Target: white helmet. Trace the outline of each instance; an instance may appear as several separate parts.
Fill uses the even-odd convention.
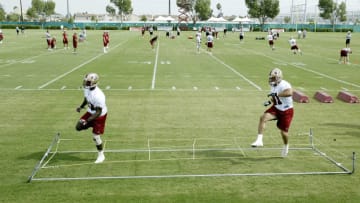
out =
[[[279,68],[275,68],[271,70],[269,74],[269,83],[271,86],[275,86],[279,84],[281,82],[283,75],[282,76],[282,72]]]
[[[89,89],[97,86],[97,85],[99,78],[98,74],[94,73],[88,73],[90,74],[86,74],[83,81],[83,87],[87,89]]]

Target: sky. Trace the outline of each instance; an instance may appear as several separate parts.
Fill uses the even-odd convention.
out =
[[[56,3],[55,12],[65,15],[67,12],[67,1],[69,1],[69,9],[71,14],[85,12],[97,14],[105,14],[106,12],[105,7],[110,4],[110,0],[51,0]],[[132,0],[133,13],[139,15],[147,14],[152,15],[168,15],[169,0]],[[245,0],[211,0],[211,7],[214,11],[214,14],[217,14],[216,4],[220,3],[222,7],[222,10],[225,16],[229,16],[233,15],[240,16],[246,16],[248,8],[245,5]],[[293,1],[295,5],[303,5],[307,2],[307,13],[313,13],[317,12],[317,5],[319,0],[280,0],[280,14],[290,14],[290,10],[292,2]],[[1,0],[0,3],[7,13],[11,12],[15,6],[20,7],[20,0]],[[360,0],[332,0],[339,3],[343,1],[347,3],[347,11],[360,11]],[[176,4],[176,0],[171,0],[171,14],[175,16],[179,14]],[[23,8],[24,14],[31,5],[31,0],[22,0]]]

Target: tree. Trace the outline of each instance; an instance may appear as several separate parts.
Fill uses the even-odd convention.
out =
[[[147,19],[146,15],[142,15],[140,19],[140,21],[142,21],[146,22],[147,20]]]
[[[176,1],[177,5],[180,9],[181,14],[179,16],[180,21],[188,21],[189,16],[193,21],[195,23],[196,23],[197,17],[196,18],[196,13],[194,13],[194,9],[195,1],[197,0],[178,0]]]
[[[123,15],[128,15],[132,13],[133,11],[132,4],[131,0],[110,0],[110,2],[114,4],[118,9],[119,11],[118,13],[120,14],[121,22],[123,21]]]
[[[290,23],[291,19],[291,17],[287,16],[285,18],[284,16],[284,21],[286,24]]]
[[[4,21],[5,19],[5,14],[6,14],[4,9],[3,8],[3,7],[0,3],[0,21]]]
[[[107,5],[106,8],[106,12],[110,14],[112,16],[113,16],[117,13],[116,12],[115,8],[109,5]]]
[[[279,5],[279,0],[245,0],[246,5],[248,8],[249,9],[248,12],[249,15],[254,18],[258,18],[262,26],[262,28],[264,24],[268,18],[272,18],[276,17],[279,13],[280,12]]]
[[[331,22],[333,26],[333,31],[335,31],[335,27],[336,21],[338,17],[341,22],[346,21],[346,5],[343,1],[339,6],[332,0],[319,0],[319,4],[318,5],[320,12],[320,17],[324,18],[325,19],[330,19]]]
[[[211,5],[211,1],[209,0],[197,0],[195,4],[195,10],[198,15],[199,19],[204,21],[209,19],[211,17],[212,11],[210,7]]]
[[[27,15],[32,18],[38,18],[39,15],[46,16],[48,16],[55,13],[55,9],[56,3],[51,0],[45,1],[47,2],[40,0],[32,0],[31,6],[27,11]]]
[[[345,2],[341,2],[338,7],[337,10],[337,16],[339,16],[340,23],[341,22],[345,22],[347,20],[346,13],[346,6]]]

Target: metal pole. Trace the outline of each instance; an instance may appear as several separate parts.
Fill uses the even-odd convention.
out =
[[[20,18],[20,22],[23,22],[23,17],[22,4],[22,0],[20,0],[20,9],[21,13]]]

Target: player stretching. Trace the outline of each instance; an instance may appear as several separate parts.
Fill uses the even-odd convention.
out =
[[[109,32],[108,31],[104,31],[103,36],[103,52],[106,53],[108,52],[110,39],[109,34]]]
[[[83,81],[84,93],[84,99],[81,105],[75,109],[79,112],[88,104],[87,112],[81,117],[76,126],[77,131],[85,130],[92,127],[93,139],[96,145],[98,151],[98,155],[95,163],[101,163],[105,160],[104,151],[104,145],[101,136],[104,132],[105,127],[105,123],[107,115],[107,107],[105,101],[105,96],[103,92],[97,85],[99,77],[96,73],[90,73],[85,76]]]
[[[289,148],[288,139],[289,139],[288,132],[293,116],[294,112],[293,107],[293,101],[292,97],[293,91],[290,83],[282,79],[282,73],[280,69],[276,68],[269,73],[269,84],[271,87],[271,91],[269,95],[271,101],[263,103],[266,106],[273,104],[270,108],[266,110],[260,118],[258,126],[258,133],[257,138],[255,142],[250,145],[253,147],[258,147],[263,146],[263,133],[265,129],[266,121],[277,120],[277,126],[280,130],[284,145],[281,155],[284,157],[287,156]]]
[[[292,37],[289,39],[289,45],[290,43],[291,51],[294,53],[292,54],[300,53],[301,56],[302,54],[302,53],[300,49],[297,44],[296,40]]]
[[[152,48],[154,51],[155,44],[158,38],[157,34],[155,37],[154,35],[154,37],[149,40],[151,41],[149,41]]]
[[[351,49],[346,47],[346,48],[341,49],[340,53],[339,64],[343,63],[346,64],[350,64],[349,58],[349,54],[353,53],[352,52]]]

